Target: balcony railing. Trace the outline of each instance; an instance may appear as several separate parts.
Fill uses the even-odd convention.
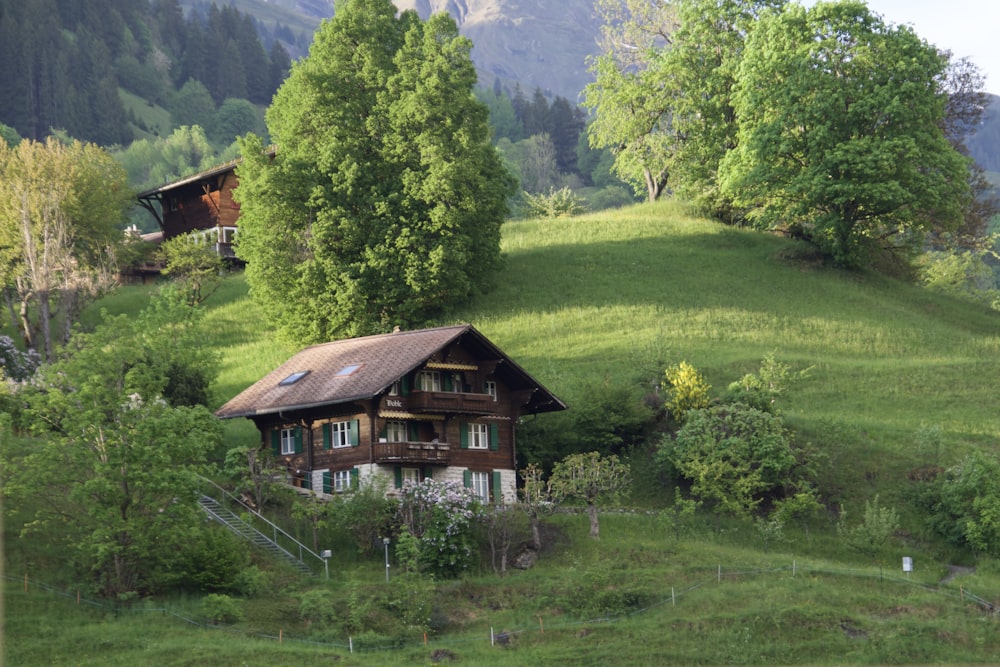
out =
[[[497,404],[492,395],[477,393],[441,392],[415,391],[410,394],[408,404],[411,412],[436,412],[474,414],[495,414],[498,410]]]
[[[435,463],[448,464],[450,447],[447,443],[395,442],[381,442],[374,445],[374,460],[378,463],[392,462],[415,463]]]

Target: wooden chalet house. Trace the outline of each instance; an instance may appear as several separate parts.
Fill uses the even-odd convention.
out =
[[[161,230],[160,240],[166,240],[190,232],[198,232],[214,245],[218,254],[229,259],[235,259],[232,245],[238,225],[239,206],[233,199],[232,193],[238,183],[235,170],[241,160],[237,159],[179,180],[139,193],[137,197],[139,203],[153,215]]]
[[[457,481],[474,490],[484,501],[515,500],[516,422],[520,416],[566,409],[565,405],[473,327],[466,324],[341,340],[306,348],[218,409],[215,414],[222,419],[245,417],[254,421],[262,437],[261,447],[268,447],[297,479],[297,483],[318,493],[349,491],[360,479],[377,474],[387,475],[396,488],[428,478]]]

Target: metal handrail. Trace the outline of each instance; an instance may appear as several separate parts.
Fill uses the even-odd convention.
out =
[[[200,478],[222,493],[223,497],[227,499],[240,508],[240,512],[233,512],[238,515],[247,515],[264,523],[271,530],[271,542],[294,558],[297,557],[279,542],[279,536],[285,538],[285,542],[290,542],[298,552],[297,559],[305,565],[305,555],[312,556],[326,567],[326,562],[324,558],[310,549],[284,530],[217,484],[208,478]],[[266,537],[265,533],[252,524],[247,524],[254,530]]]

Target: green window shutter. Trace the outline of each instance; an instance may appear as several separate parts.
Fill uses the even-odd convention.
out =
[[[322,436],[322,448],[325,450],[332,448],[332,426],[330,423],[326,423],[321,426]]]
[[[306,473],[302,480],[301,487],[308,490],[312,490],[312,477],[311,473]]]
[[[280,443],[281,433],[281,428],[274,428],[271,432],[271,443],[273,454],[276,458],[281,455],[281,447]]]
[[[410,394],[409,377],[405,375],[400,379],[400,391],[401,395],[406,396]]]
[[[398,489],[402,488],[403,484],[402,470],[400,466],[394,466],[394,476],[395,488]]]
[[[452,392],[454,388],[453,381],[453,377],[451,373],[445,373],[443,380],[443,390],[446,392]]]
[[[468,424],[465,422],[459,422],[460,438],[460,447],[463,449],[468,449],[469,443],[469,439]]]
[[[357,467],[355,467],[350,470],[350,485],[352,490],[357,490],[360,484],[359,471]]]
[[[492,481],[493,491],[492,495],[494,502],[499,504],[503,502],[502,485],[502,477],[500,471],[493,471],[492,476]]]
[[[416,422],[409,422],[409,440],[412,442],[419,442],[420,438],[419,433],[419,424]]]
[[[351,420],[349,424],[348,434],[350,446],[355,447],[360,446],[359,427],[359,420]]]
[[[332,477],[330,471],[326,471],[322,473],[322,489],[323,493],[329,494],[333,492],[332,485]]]
[[[302,453],[303,449],[303,433],[301,427],[296,427],[294,433],[294,450],[296,454]]]
[[[383,425],[383,429],[380,432],[379,437],[383,440],[387,440],[387,422]]]
[[[424,466],[423,471],[423,478],[426,479],[432,479],[432,467],[428,465],[429,466]]]
[[[490,424],[489,435],[489,449],[494,451],[498,450],[499,446],[499,429],[497,424],[493,423],[494,424]]]
[[[472,484],[471,471],[467,469],[463,473],[463,483],[465,488],[471,488]]]

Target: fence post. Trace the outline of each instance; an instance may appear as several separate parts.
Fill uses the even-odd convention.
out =
[[[721,582],[721,564],[719,564],[718,567],[717,581],[720,582]]]
[[[491,646],[495,646],[495,640],[494,629],[492,625],[490,628],[490,636]]]
[[[544,629],[543,620],[541,616],[538,616],[538,618],[540,626],[540,633],[544,635]]]
[[[349,653],[353,654],[353,638],[349,636]]]
[[[675,589],[673,586],[671,589],[671,596],[672,606],[676,606],[675,593]]]
[[[792,570],[793,578],[795,578],[796,572],[796,562],[797,561],[793,560]]]

